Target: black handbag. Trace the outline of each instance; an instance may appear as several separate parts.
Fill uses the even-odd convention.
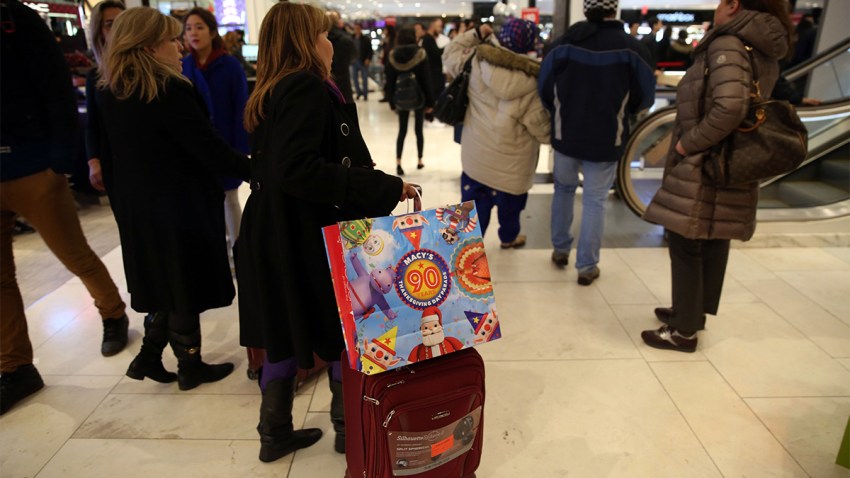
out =
[[[459,123],[463,122],[469,101],[468,96],[468,86],[472,67],[473,54],[465,63],[461,72],[439,96],[435,103],[433,114],[435,118],[442,122],[453,126]]]
[[[751,46],[745,44],[753,71],[750,102],[747,115],[739,127],[706,154],[703,170],[706,176],[718,186],[735,186],[767,179],[793,171],[806,159],[808,153],[807,130],[797,114],[795,109],[789,102],[781,100],[764,99],[761,95],[756,64],[754,60]],[[707,86],[708,74],[707,68],[703,87]],[[705,93],[703,92],[701,108],[704,109]]]

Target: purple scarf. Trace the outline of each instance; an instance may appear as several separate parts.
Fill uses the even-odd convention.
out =
[[[329,79],[325,81],[325,85],[327,89],[331,92],[338,102],[340,104],[345,104],[346,102],[344,97],[341,91],[333,81]]]

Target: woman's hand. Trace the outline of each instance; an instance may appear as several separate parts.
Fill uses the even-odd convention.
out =
[[[687,156],[687,152],[684,149],[681,143],[681,141],[678,141],[676,144],[675,148],[677,153],[682,156]]]
[[[421,199],[420,186],[412,183],[403,182],[403,186],[402,195],[399,202],[403,202],[408,199],[414,199],[414,210],[417,211],[421,210]]]
[[[99,191],[104,192],[105,188],[102,177],[101,164],[99,158],[93,158],[88,161],[89,171],[89,179],[91,184],[93,188]]]

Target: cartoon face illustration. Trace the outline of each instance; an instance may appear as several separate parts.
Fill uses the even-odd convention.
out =
[[[453,245],[457,242],[459,238],[459,234],[457,230],[453,228],[441,228],[440,231],[442,237],[449,245]]]
[[[395,334],[397,327],[375,340],[369,340],[368,337],[364,337],[361,359],[362,369],[362,373],[369,375],[382,372],[397,364],[401,359],[395,357]]]
[[[491,313],[484,316],[482,319],[483,324],[480,325],[473,343],[478,344],[488,342],[499,329],[499,321],[495,314]]]
[[[387,294],[392,288],[397,276],[396,272],[391,268],[387,268],[385,269],[375,269],[371,271],[370,275],[372,279],[372,287],[379,291],[383,294]]]
[[[372,221],[368,219],[359,219],[340,223],[340,234],[344,241],[345,246],[347,249],[351,249],[364,243],[370,236]]]
[[[375,235],[370,235],[362,245],[364,252],[372,256],[376,256],[381,253],[384,247],[384,243],[382,239]]]

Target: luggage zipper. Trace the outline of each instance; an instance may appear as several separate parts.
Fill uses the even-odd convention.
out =
[[[380,405],[380,401],[371,397],[363,395],[363,400],[371,403],[374,405],[378,406]]]
[[[476,403],[480,404],[482,400],[478,391],[479,387],[475,386],[468,386],[457,390],[451,394],[442,396],[436,399],[432,397],[410,403],[405,406],[392,409],[387,416],[382,424],[385,429],[388,427],[393,417],[399,411],[421,408],[430,404],[448,401],[462,396],[474,394],[477,398],[475,402]]]

